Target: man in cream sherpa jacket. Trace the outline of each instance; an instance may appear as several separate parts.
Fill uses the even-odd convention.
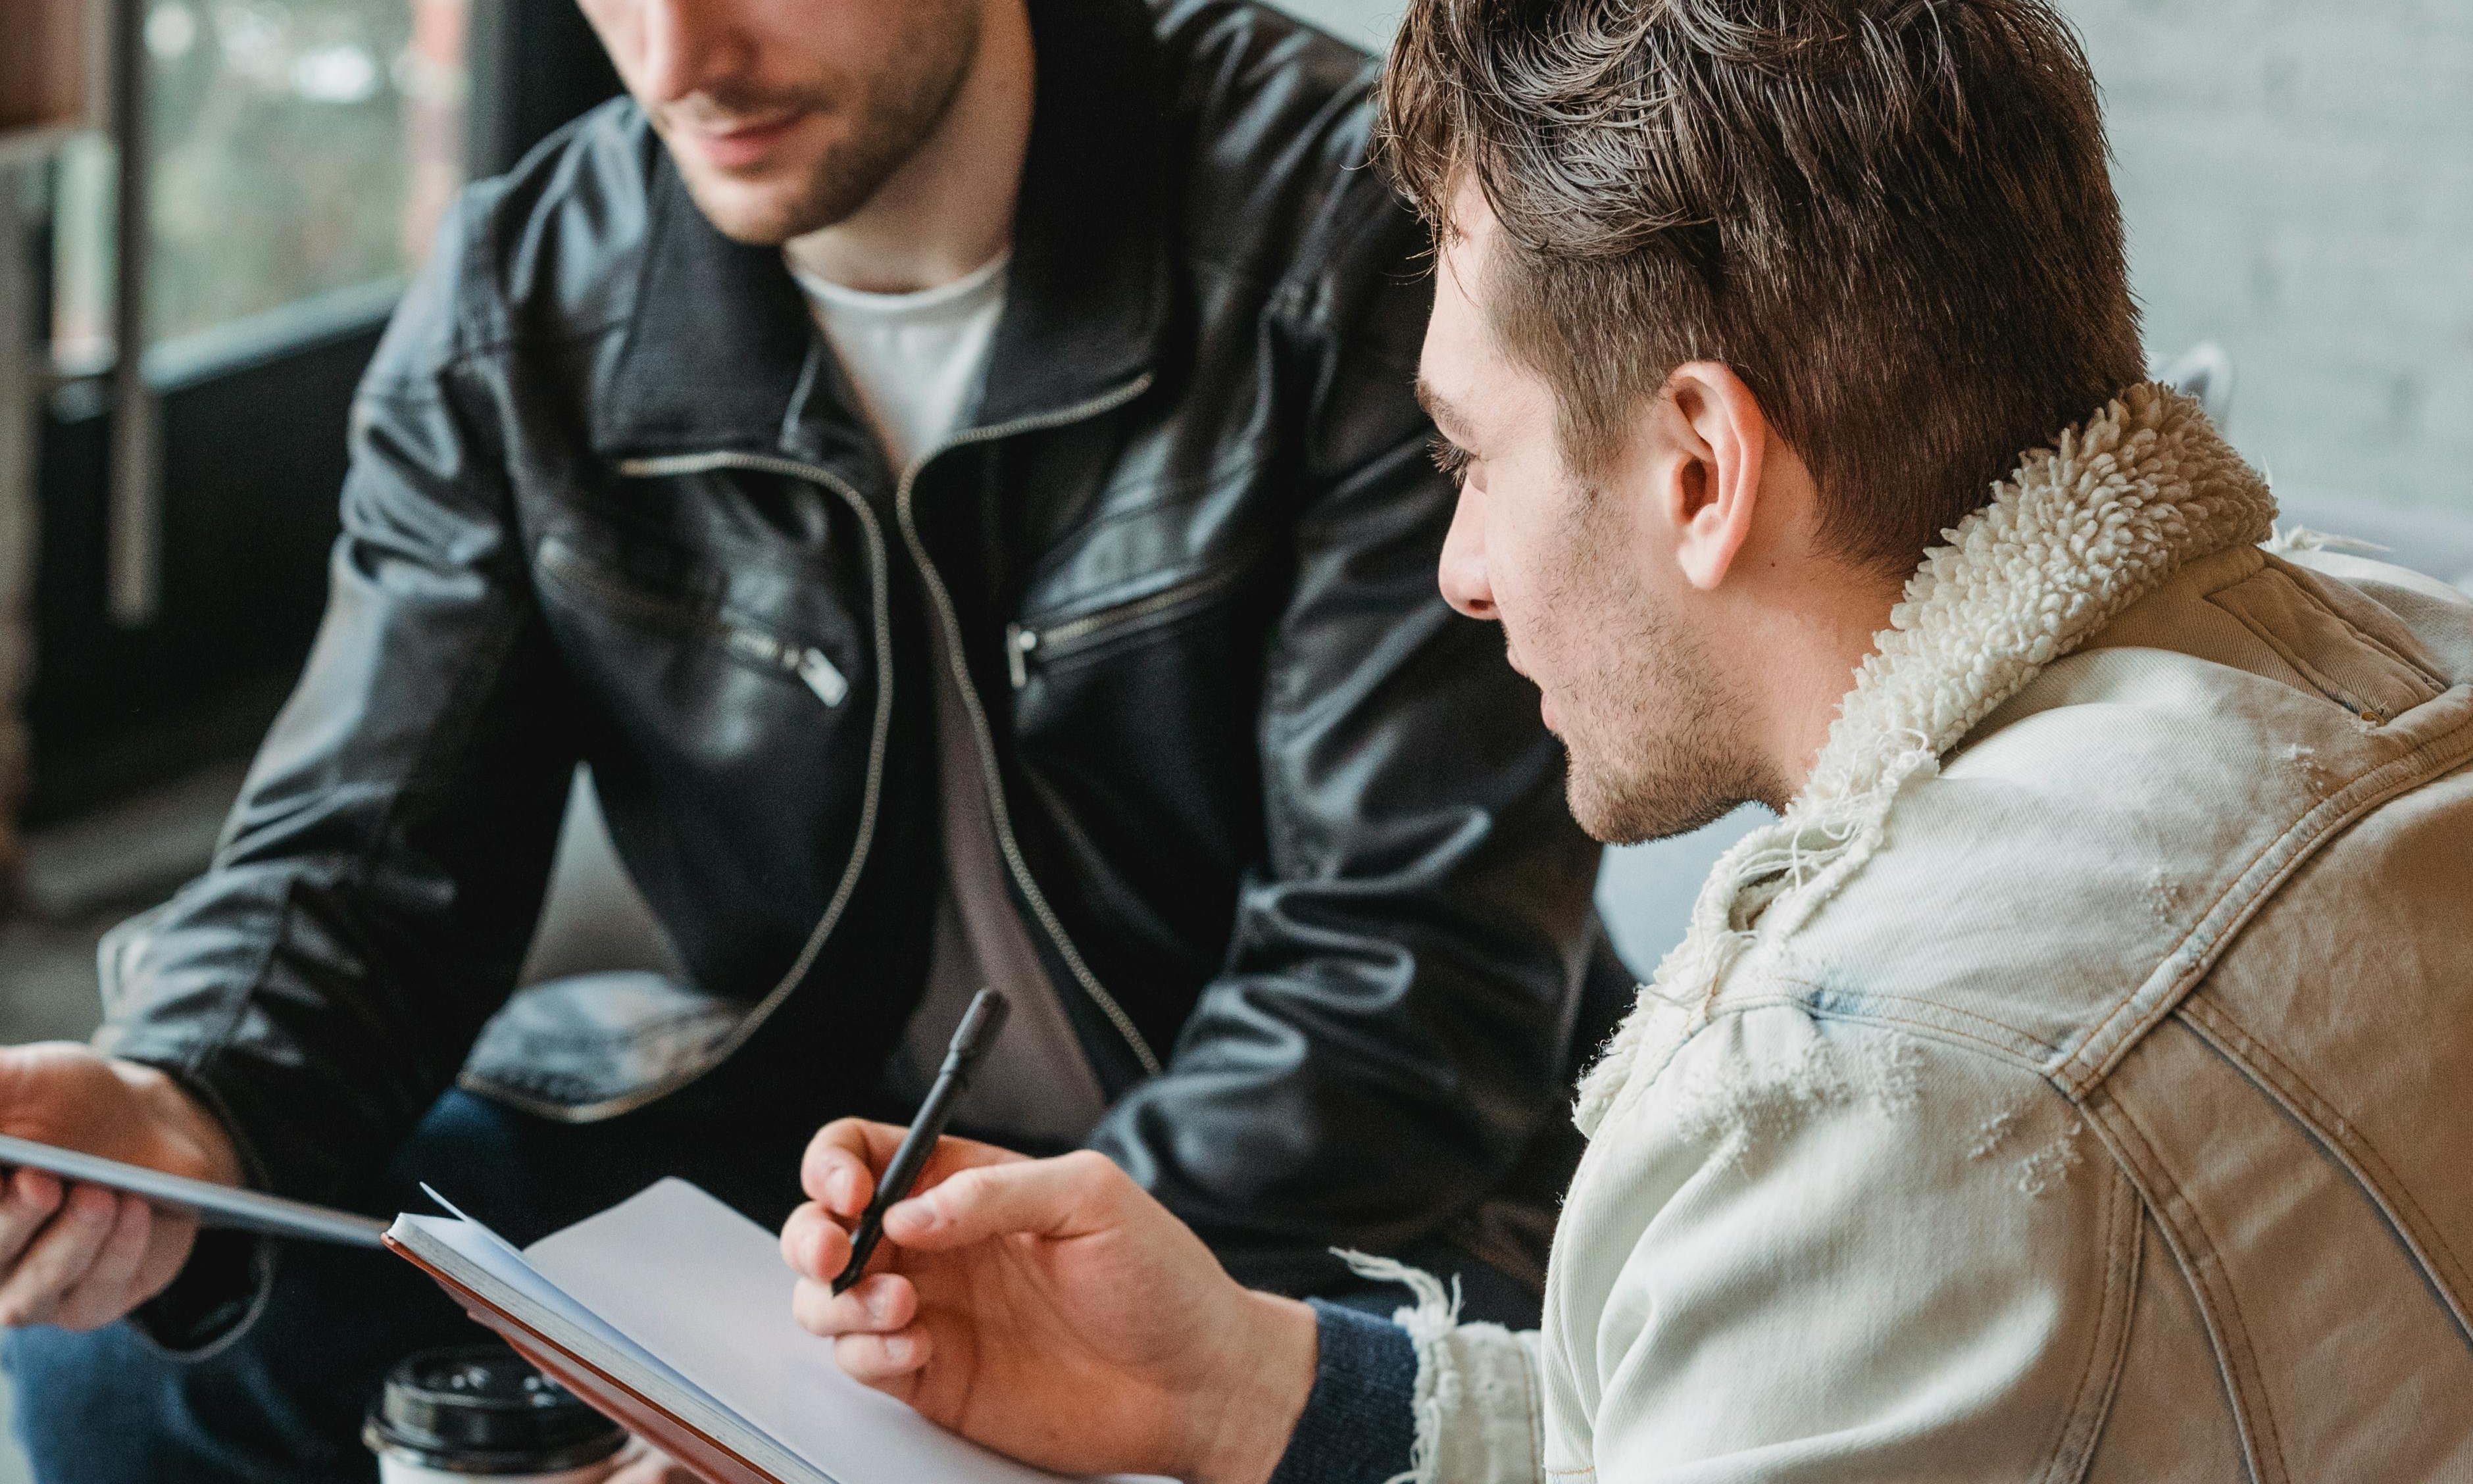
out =
[[[1442,234],[1421,383],[1464,491],[1440,580],[1462,611],[1499,622],[1570,754],[1573,808],[1602,838],[1670,832],[1745,797],[1780,812],[1717,864],[1689,928],[1577,1093],[1588,1146],[1555,1233],[1541,1332],[1458,1325],[1433,1280],[1369,1258],[1419,1293],[1395,1321],[1239,1290],[1125,1175],[1092,1155],[1035,1162],[948,1140],[918,1194],[886,1216],[891,1254],[843,1298],[827,1288],[899,1130],[839,1123],[818,1136],[783,1252],[802,1276],[795,1310],[854,1375],[1000,1450],[1066,1472],[1141,1471],[1221,1484],[2245,1484],[2473,1482],[2473,598],[2397,569],[2275,538],[2271,495],[2191,400],[2135,378],[2134,325],[2084,60],[2042,0],[1414,1],[1384,87],[1389,160]],[[1977,436],[2026,405],[2031,431],[1988,453]]]
[[[2473,601],[2395,566],[2265,549],[2272,503],[2190,401],[2141,387],[2039,456],[1925,565],[1794,805],[1722,861],[1639,1011],[1583,1086],[1579,1118],[1593,1137],[1557,1233],[1535,1394],[1508,1335],[1441,1332],[1429,1312],[1421,1400],[1501,1375],[1488,1405],[1432,1409],[1435,1477],[1532,1479],[1532,1428],[1549,1476],[1885,1480],[2473,1480]]]

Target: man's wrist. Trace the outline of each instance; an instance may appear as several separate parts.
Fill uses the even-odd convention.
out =
[[[1309,1306],[1298,1301],[1251,1290],[1245,1296],[1254,1322],[1242,1327],[1247,1340],[1231,1370],[1242,1390],[1212,1407],[1212,1433],[1203,1446],[1199,1462],[1184,1475],[1194,1484],[1265,1484],[1277,1468],[1310,1394],[1315,1377],[1319,1344],[1316,1316]]]

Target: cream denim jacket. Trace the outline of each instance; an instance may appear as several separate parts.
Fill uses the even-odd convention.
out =
[[[1722,861],[1638,1010],[1583,1086],[1579,1119],[1593,1137],[1557,1231],[1541,1335],[1452,1324],[1437,1293],[1401,1316],[1420,1345],[1418,1479],[1813,1483],[2473,1480],[2473,602],[2436,582],[2269,536],[2270,497],[2186,398],[2140,386],[2024,467],[1924,564],[1842,709],[1807,793]]]

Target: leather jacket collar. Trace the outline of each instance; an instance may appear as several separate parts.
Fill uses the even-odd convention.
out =
[[[1171,313],[1173,276],[1158,48],[1146,12],[1132,0],[1034,0],[1030,8],[1038,58],[1035,112],[1016,218],[1010,293],[994,346],[979,423],[993,426],[1071,407],[1120,388],[1156,364]],[[782,451],[811,462],[863,465],[876,457],[778,250],[729,240],[695,206],[666,152],[647,131],[649,214],[632,319],[591,417],[593,449],[608,458],[728,447]]]

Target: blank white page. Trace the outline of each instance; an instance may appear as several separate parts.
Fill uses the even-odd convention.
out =
[[[687,1182],[667,1178],[615,1207],[531,1245],[524,1256],[539,1272],[677,1373],[842,1484],[1051,1484],[1057,1476],[1013,1462],[939,1427],[898,1400],[859,1385],[838,1369],[829,1343],[802,1329],[790,1315],[795,1278],[781,1259],[777,1237]]]

